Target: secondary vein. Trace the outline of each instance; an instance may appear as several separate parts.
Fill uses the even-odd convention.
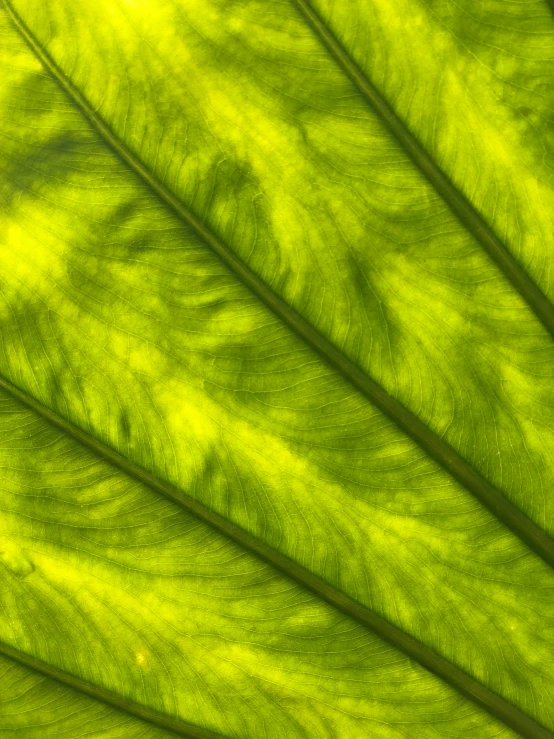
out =
[[[154,725],[189,739],[225,739],[222,735],[205,730],[163,713],[104,689],[18,650],[7,644],[0,642],[0,653],[12,660],[94,699],[123,711],[128,714]]]
[[[462,694],[519,733],[526,739],[554,739],[554,735],[514,706],[421,642],[408,634],[312,572],[253,535],[204,505],[181,490],[160,479],[66,420],[11,383],[0,376],[0,389],[4,390],[104,459],[181,507],[217,531],[235,542],[346,615],[372,631],[449,684]],[[122,709],[137,715],[138,705],[107,693],[104,699],[102,689],[86,688],[89,684],[77,678],[62,679],[64,673],[52,668],[48,674],[37,660],[37,669],[78,689]],[[216,735],[206,733],[188,734],[183,735],[207,739]],[[163,715],[153,711],[147,720],[155,722],[156,717]],[[0,651],[12,657],[6,650],[11,648],[0,644]],[[33,657],[26,657],[28,666],[33,667]],[[183,724],[184,728],[189,731],[188,724]],[[15,649],[13,659],[18,659]]]
[[[292,0],[310,26],[338,64],[347,75],[405,150],[413,161],[463,225],[481,245],[498,266],[548,331],[554,338],[554,306],[531,278],[482,216],[442,170],[385,99],[339,42],[332,31],[325,23],[308,0]],[[553,12],[554,0],[547,0]]]

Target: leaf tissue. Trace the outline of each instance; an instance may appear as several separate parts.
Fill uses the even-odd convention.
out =
[[[295,739],[554,739],[554,3],[540,0],[0,0],[0,739]]]

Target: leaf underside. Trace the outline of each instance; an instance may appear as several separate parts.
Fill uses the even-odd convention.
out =
[[[1,266],[0,443],[3,471],[0,722],[0,736],[381,737],[553,737],[554,603],[552,592],[553,290],[550,269],[554,184],[551,170],[554,21],[547,5],[407,0],[392,12],[386,0],[260,2],[133,0],[41,4],[35,0],[13,0],[0,15],[3,119],[0,138],[2,210]]]

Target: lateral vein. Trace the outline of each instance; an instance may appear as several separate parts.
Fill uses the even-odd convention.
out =
[[[402,146],[416,165],[463,225],[474,237],[491,257],[548,331],[554,338],[554,307],[547,297],[510,252],[488,223],[438,165],[352,58],[339,42],[332,31],[321,18],[308,0],[292,0],[317,36],[352,82]],[[554,0],[547,1],[554,13]]]

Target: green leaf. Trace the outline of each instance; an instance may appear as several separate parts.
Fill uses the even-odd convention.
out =
[[[0,737],[319,737],[523,737],[554,737],[553,461],[554,403],[553,170],[554,19],[547,2],[420,0],[279,0],[53,0],[5,0],[1,11],[0,238],[0,454],[1,460]]]

